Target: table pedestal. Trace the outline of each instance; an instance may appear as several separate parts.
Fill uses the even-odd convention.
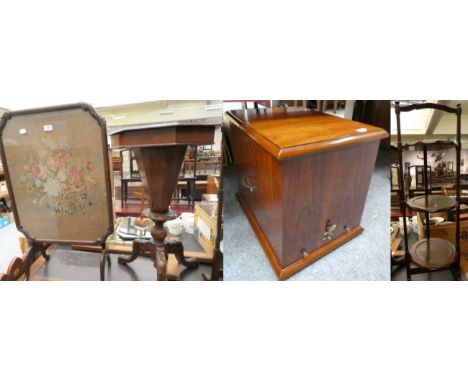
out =
[[[173,193],[176,189],[179,176],[188,145],[176,145],[172,146],[161,146],[137,147],[133,149],[150,207],[143,214],[155,223],[151,231],[152,240],[134,240],[132,255],[119,255],[119,264],[125,264],[130,263],[140,256],[153,258],[154,265],[157,270],[157,281],[166,280],[166,270],[168,254],[173,252],[179,263],[191,268],[198,266],[198,260],[191,258],[185,258],[183,246],[181,241],[171,242],[166,240],[167,233],[163,226],[164,222],[178,218],[177,214],[169,208]]]

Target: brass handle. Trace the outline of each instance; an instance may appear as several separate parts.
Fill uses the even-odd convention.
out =
[[[336,225],[331,223],[329,220],[327,223],[325,232],[322,239],[324,241],[330,241],[333,237],[335,233],[336,227]]]
[[[250,180],[248,176],[245,176],[241,182],[241,185],[246,188],[251,192],[254,192],[256,189],[256,187],[250,184]]]

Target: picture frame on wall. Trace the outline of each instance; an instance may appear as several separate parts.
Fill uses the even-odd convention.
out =
[[[411,163],[409,162],[405,162],[404,167],[405,173],[408,173],[410,171]]]

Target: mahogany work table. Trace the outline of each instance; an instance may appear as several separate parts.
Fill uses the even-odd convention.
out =
[[[281,108],[229,111],[226,121],[230,126],[235,165],[239,184],[238,199],[269,260],[278,277],[282,280],[287,278],[364,231],[360,223],[380,141],[388,135],[384,130],[376,127],[301,108]]]
[[[169,208],[172,196],[177,187],[179,176],[188,145],[204,145],[213,144],[215,127],[220,125],[220,118],[210,118],[212,119],[163,124],[141,128],[120,129],[111,136],[111,143],[113,148],[129,148],[133,149],[150,207],[144,213],[147,217],[154,221],[155,225],[151,230],[152,240],[134,240],[132,255],[127,256],[121,255],[118,262],[122,264],[131,262],[141,255],[151,257],[157,270],[157,280],[166,280],[166,266],[169,252],[176,256],[178,262],[188,267],[197,267],[198,261],[193,258],[185,258],[183,246],[180,241],[166,241],[167,233],[162,225],[167,221],[177,218],[177,214]]]

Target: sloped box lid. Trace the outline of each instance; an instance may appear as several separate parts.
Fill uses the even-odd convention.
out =
[[[258,144],[279,160],[310,153],[332,149],[364,142],[386,138],[389,134],[383,129],[363,123],[345,119],[303,108],[279,108],[260,109],[258,110],[252,109],[229,111],[228,115],[239,124],[240,128]]]

